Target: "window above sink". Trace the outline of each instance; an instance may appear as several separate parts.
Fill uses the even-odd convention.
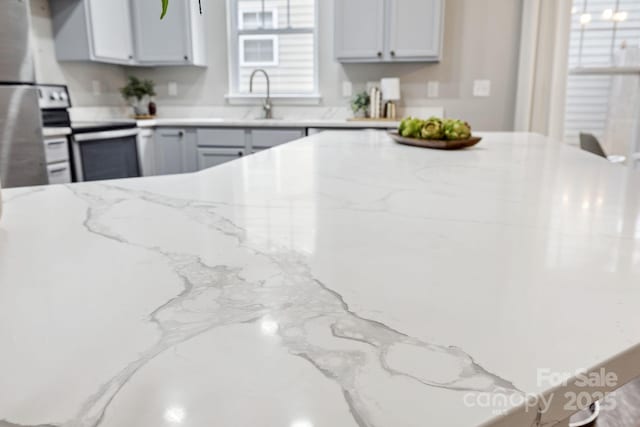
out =
[[[306,103],[319,98],[318,89],[317,0],[227,0],[227,8],[229,28],[228,37],[229,67],[229,89],[227,97],[230,103],[251,103],[263,98],[266,91],[266,83],[265,79],[255,78],[253,94],[249,92],[249,80],[251,73],[258,68],[262,68],[269,74],[271,81],[271,96],[275,99],[285,99],[289,102],[300,98]]]

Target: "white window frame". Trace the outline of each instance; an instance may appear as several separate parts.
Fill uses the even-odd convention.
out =
[[[319,90],[319,32],[318,28],[319,16],[319,3],[324,0],[315,0],[314,7],[314,29],[302,29],[280,28],[276,20],[277,13],[274,17],[274,28],[251,30],[242,30],[239,13],[252,10],[246,9],[238,11],[235,0],[226,0],[227,9],[228,51],[229,89],[226,97],[228,104],[251,105],[259,104],[264,99],[264,94],[253,94],[239,93],[238,71],[240,66],[240,36],[257,35],[263,38],[280,35],[291,34],[312,34],[314,39],[314,70],[314,89],[310,92],[285,94],[281,93],[271,94],[272,99],[277,103],[283,103],[291,105],[320,105],[321,97]]]
[[[254,66],[257,67],[271,67],[279,65],[279,37],[276,35],[240,35],[238,38],[239,45],[238,49],[239,53],[239,66],[244,67]],[[258,40],[263,41],[267,40],[272,42],[273,46],[273,60],[271,61],[259,62],[247,61],[245,57],[245,40]]]
[[[251,13],[259,14],[263,11],[261,9],[253,8],[243,8],[238,15],[238,24],[237,28],[240,30],[244,30],[244,14]],[[266,30],[278,29],[278,12],[277,8],[264,9],[266,10],[263,12],[268,12],[272,14],[272,19],[273,27],[262,27]]]

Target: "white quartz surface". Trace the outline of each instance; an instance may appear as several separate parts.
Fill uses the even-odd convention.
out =
[[[172,127],[189,126],[212,127],[273,128],[377,128],[386,129],[397,128],[400,122],[398,121],[372,121],[368,120],[357,121],[353,121],[341,119],[306,119],[302,118],[288,119],[278,119],[278,118],[267,120],[263,119],[199,118],[180,118],[174,119],[167,118],[163,119],[143,120],[138,121],[138,127]]]
[[[553,425],[551,415],[518,405],[497,408],[474,404],[474,395],[509,396],[547,392],[552,386],[536,381],[539,368],[562,373],[603,365],[618,368],[622,380],[640,374],[640,364],[616,364],[640,358],[640,178],[627,169],[533,134],[485,134],[483,143],[468,150],[447,152],[395,145],[384,132],[327,132],[194,174],[4,191],[4,215],[0,223],[0,427],[35,426],[236,426],[285,427],[532,426]],[[507,417],[498,410],[513,409]]]

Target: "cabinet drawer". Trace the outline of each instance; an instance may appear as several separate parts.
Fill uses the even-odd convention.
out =
[[[247,135],[246,131],[242,129],[215,129],[203,128],[197,130],[198,147],[234,147],[244,149],[246,145]]]
[[[305,137],[305,133],[304,129],[280,129],[276,130],[268,129],[254,129],[251,133],[252,148],[254,149],[269,148]]]
[[[51,138],[44,141],[46,159],[47,163],[61,162],[69,160],[68,142],[66,138]]]
[[[202,170],[207,169],[242,157],[246,154],[244,149],[220,148],[198,148],[198,170]]]
[[[62,184],[71,183],[71,173],[70,164],[67,162],[58,163],[47,165],[47,169],[49,184]]]

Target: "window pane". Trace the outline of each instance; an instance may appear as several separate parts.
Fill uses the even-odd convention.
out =
[[[275,61],[274,43],[274,39],[249,39],[244,41],[244,63],[271,63]]]
[[[640,0],[574,0],[569,53],[569,68],[579,67],[640,66]],[[571,143],[578,143],[578,136],[580,132],[592,133],[600,139],[608,154],[627,154],[626,150],[630,140],[629,123],[633,122],[625,109],[636,105],[636,101],[628,98],[627,94],[635,94],[637,90],[636,76],[598,75],[579,75],[569,74],[567,85],[565,120],[565,140]]]
[[[571,67],[582,66],[586,67],[603,66],[612,66],[617,64],[619,56],[626,47],[637,48],[640,43],[640,1],[636,0],[574,0],[569,62]]]
[[[277,36],[278,48],[277,66],[266,66],[262,67],[268,72],[271,80],[271,91],[275,94],[312,93],[315,89],[314,81],[315,71],[314,39],[313,34],[282,34]],[[249,65],[245,66],[239,65],[239,93],[249,93],[249,78],[255,67]],[[259,58],[263,59],[273,54],[274,47],[260,42],[250,44],[252,58]],[[259,93],[266,92],[266,83],[262,77],[256,77],[254,91]],[[248,59],[247,50],[245,50],[245,58]]]
[[[274,0],[264,0],[264,28],[313,28],[315,24],[315,0]],[[262,0],[237,0],[237,6],[240,17],[244,11],[249,11],[258,13],[262,11],[263,4]],[[262,16],[257,16],[258,25],[262,24]],[[246,27],[244,29],[251,29]]]

